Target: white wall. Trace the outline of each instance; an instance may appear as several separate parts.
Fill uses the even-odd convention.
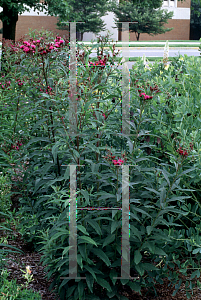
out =
[[[115,26],[114,19],[114,13],[110,12],[108,12],[107,15],[102,17],[101,19],[105,22],[106,26],[106,31],[102,31],[97,35],[106,35],[107,31],[108,29],[112,35],[111,37],[114,41],[118,41],[118,29],[116,28],[111,28]],[[84,33],[83,37],[83,41],[91,41],[91,39],[95,39],[95,34],[94,34],[91,32],[87,33]]]

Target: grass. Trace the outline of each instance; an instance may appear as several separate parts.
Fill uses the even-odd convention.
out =
[[[129,43],[129,46],[132,47],[164,47],[166,40],[160,40],[158,41],[133,41]],[[169,40],[168,42],[173,44],[169,44],[170,48],[175,47],[199,47],[200,43],[200,41],[198,40],[188,40],[190,41],[184,40]],[[128,47],[128,43],[123,43],[123,45],[121,41],[118,41],[116,45],[116,47]],[[90,42],[79,42],[77,43],[82,43],[86,45],[90,45],[92,43]],[[185,44],[174,44],[174,41],[175,42],[181,42]],[[164,43],[164,45],[162,44],[158,44],[158,42],[163,43]],[[0,43],[0,48],[1,50],[2,43]],[[150,43],[148,44],[141,44],[143,43]],[[189,44],[189,43],[193,43],[194,44]]]
[[[117,42],[116,45],[118,47],[128,47],[128,45],[131,47],[162,47],[165,45],[166,41],[165,40],[161,40],[159,41],[132,41],[128,43],[124,42],[123,44],[121,41],[115,41]],[[173,40],[169,40],[169,46],[172,47],[199,47],[200,43],[200,41],[199,40],[195,41],[197,40],[190,41],[192,40],[187,41],[177,40],[179,41]],[[88,42],[82,42],[86,45],[90,45],[92,43]],[[183,44],[177,44],[173,42],[181,43]],[[193,44],[188,44],[191,43]],[[79,43],[81,43],[80,41]],[[150,44],[147,44],[148,43]],[[158,44],[159,43],[161,44]]]
[[[146,55],[146,60],[150,61],[154,61],[158,62],[163,60],[163,57],[147,57]],[[133,57],[129,58],[129,61],[136,61],[140,58],[138,57]],[[175,59],[175,57],[169,57],[168,60],[171,61]],[[200,58],[201,58],[201,56],[197,56]]]
[[[164,45],[160,44],[134,44],[130,43],[129,46],[130,47],[134,47],[139,48],[140,46],[140,48],[144,47],[148,48],[149,47],[157,47],[162,48],[160,47],[164,48],[165,44],[164,42]],[[198,48],[199,46],[198,42],[197,44],[190,44],[192,45],[186,44],[172,44],[170,45],[169,43],[169,48],[173,48],[190,47],[190,48],[194,47]],[[119,43],[116,44],[117,49],[119,47],[128,47],[128,44],[123,44],[123,45]],[[91,45],[86,43],[85,43],[85,45]]]

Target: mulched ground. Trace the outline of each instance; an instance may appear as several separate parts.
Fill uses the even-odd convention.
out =
[[[14,239],[8,239],[8,244],[16,247],[22,250],[25,254],[10,254],[7,256],[9,259],[6,268],[10,274],[8,278],[9,280],[17,278],[17,284],[24,284],[25,280],[20,269],[25,270],[26,266],[30,265],[34,280],[34,281],[29,284],[29,288],[35,290],[33,291],[39,292],[44,300],[56,300],[56,296],[53,291],[51,292],[49,291],[49,287],[52,281],[45,278],[46,273],[45,268],[40,262],[42,254],[35,252],[31,251],[30,246],[26,244],[26,242],[22,240],[20,234],[14,230],[16,229],[12,227],[13,231],[12,236],[14,235]],[[146,289],[142,289],[141,294],[131,291],[127,286],[122,286],[121,294],[128,298],[128,300],[187,300],[185,292],[185,288],[184,283],[180,288],[178,293],[173,297],[172,294],[175,289],[170,286],[168,286],[170,282],[166,279],[162,285],[158,284],[154,287],[156,288],[157,296],[155,296]],[[189,299],[196,300],[201,300],[201,290],[198,289],[194,291],[194,295]],[[15,195],[12,197],[13,207],[18,208],[18,201],[19,195]]]
[[[49,287],[52,281],[45,278],[46,273],[45,268],[40,262],[41,258],[41,254],[34,252],[30,251],[29,246],[23,241],[18,233],[14,231],[15,239],[9,239],[8,244],[16,247],[22,250],[25,254],[9,254],[8,256],[9,260],[8,260],[6,268],[10,274],[8,278],[9,280],[17,278],[17,284],[24,284],[25,280],[20,269],[25,270],[26,266],[30,265],[33,275],[34,281],[29,284],[29,288],[33,289],[34,291],[39,292],[44,300],[55,300],[56,296],[54,293],[49,291]],[[157,284],[156,286],[157,296],[153,296],[147,289],[142,289],[142,295],[139,294],[130,290],[127,287],[123,286],[120,293],[126,297],[130,300],[187,300],[185,293],[185,289],[184,284],[181,286],[179,292],[173,298],[172,294],[175,289],[167,285],[170,283],[166,279],[163,285]],[[201,290],[197,290],[191,298],[193,300],[201,300]]]

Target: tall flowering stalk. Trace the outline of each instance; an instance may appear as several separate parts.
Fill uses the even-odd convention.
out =
[[[145,68],[147,64],[146,60],[146,57],[144,53],[143,55],[143,63]]]
[[[163,60],[164,68],[167,69],[168,69],[168,65],[169,51],[169,46],[168,41],[167,39],[164,49]]]

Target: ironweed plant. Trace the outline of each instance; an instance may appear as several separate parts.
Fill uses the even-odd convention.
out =
[[[2,150],[10,162],[11,152],[14,161],[19,164],[27,163],[21,182],[17,182],[23,195],[20,200],[21,232],[29,231],[28,238],[33,241],[42,253],[42,262],[47,266],[48,278],[55,278],[50,288],[55,287],[61,299],[128,299],[120,294],[122,284],[139,293],[142,287],[153,289],[157,282],[162,283],[164,278],[168,278],[178,291],[182,282],[178,273],[187,274],[189,267],[194,271],[186,284],[187,296],[199,282],[200,270],[200,205],[196,192],[200,173],[198,131],[194,121],[199,122],[199,90],[194,90],[194,81],[200,87],[199,70],[195,69],[196,60],[176,59],[166,70],[163,63],[145,68],[143,62],[139,60],[130,72],[130,125],[131,131],[129,136],[122,133],[122,73],[118,66],[121,61],[114,44],[110,46],[111,54],[105,47],[108,38],[102,38],[90,48],[81,45],[77,48],[76,113],[76,125],[77,131],[74,135],[70,133],[70,103],[69,45],[68,41],[58,36],[47,41],[39,36],[19,43],[20,64],[12,66],[14,75],[3,79],[9,88],[3,89],[1,117],[7,120],[6,138],[10,145],[10,149],[5,143]],[[132,279],[114,279],[121,275],[121,261],[122,211],[114,208],[122,208],[122,170],[129,166],[130,208],[130,274]],[[86,280],[80,279],[59,278],[69,276],[69,204],[71,200],[70,189],[70,165],[77,165],[76,190],[77,208],[77,251],[78,277],[86,277]],[[13,109],[4,110],[5,101],[9,105],[15,100]],[[91,58],[93,48],[97,50],[97,57]],[[8,125],[13,123],[15,130]],[[197,106],[192,106],[193,100]]]

